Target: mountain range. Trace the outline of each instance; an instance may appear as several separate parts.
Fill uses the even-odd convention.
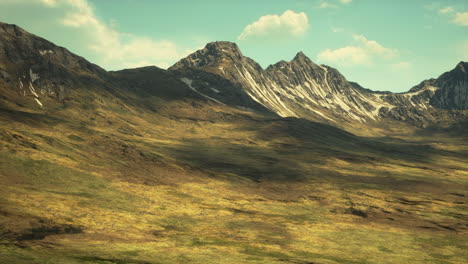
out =
[[[348,81],[339,71],[329,66],[315,64],[301,51],[289,62],[281,61],[264,69],[255,61],[243,55],[235,43],[227,42],[214,42],[182,59],[167,70],[152,68],[108,72],[67,51],[47,41],[34,36],[15,26],[2,24],[2,57],[8,58],[0,66],[2,80],[12,86],[9,93],[12,101],[18,100],[31,102],[35,101],[38,107],[47,109],[49,100],[64,101],[70,91],[66,88],[80,82],[84,85],[94,82],[98,86],[100,81],[106,86],[127,87],[129,83],[139,83],[146,88],[146,92],[163,93],[194,93],[211,101],[248,110],[268,112],[283,117],[303,118],[339,126],[360,123],[383,124],[390,119],[403,122],[420,127],[437,126],[446,126],[466,120],[466,111],[468,107],[468,63],[462,62],[436,79],[425,80],[405,93],[377,92],[361,87],[358,83]],[[140,80],[150,75],[165,75],[169,82],[184,82],[188,91],[175,91],[174,84],[167,90],[158,87],[151,89],[151,80]],[[16,96],[11,95],[11,90],[16,90]],[[114,89],[107,87],[107,91]]]
[[[424,81],[417,86],[404,93],[378,92],[363,88],[359,84],[347,81],[345,77],[336,69],[325,65],[317,65],[300,51],[290,62],[281,61],[264,69],[257,63],[251,59],[243,56],[236,44],[228,42],[215,42],[208,44],[205,48],[194,53],[176,63],[168,70],[177,72],[187,81],[198,81],[194,88],[203,90],[207,96],[225,103],[233,103],[227,98],[223,98],[224,90],[192,70],[207,72],[224,78],[249,95],[256,102],[282,117],[296,117],[336,124],[344,121],[364,123],[364,122],[385,120],[389,118],[410,123],[419,126],[426,126],[441,122],[441,115],[449,119],[458,117],[461,113],[453,110],[468,110],[467,80],[468,74],[466,70],[468,63],[462,61],[452,70],[443,74],[439,78]],[[214,88],[211,92],[207,87]]]

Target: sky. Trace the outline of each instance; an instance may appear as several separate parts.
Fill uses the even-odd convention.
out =
[[[32,33],[49,40],[108,70],[115,70],[153,65],[166,69],[180,59],[214,41],[229,41],[236,42],[245,56],[252,58],[264,68],[281,60],[289,61],[301,50],[315,63],[324,64],[337,68],[348,80],[358,82],[364,87],[374,90],[386,90],[396,92],[406,91],[423,80],[437,77],[444,72],[453,69],[459,61],[468,61],[468,0],[433,1],[429,0],[265,0],[163,0],[0,0],[0,21],[17,25]]]

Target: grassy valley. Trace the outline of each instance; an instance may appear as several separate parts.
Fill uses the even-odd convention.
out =
[[[146,100],[153,107],[139,108],[120,101],[104,100],[90,111],[72,107],[58,111],[3,109],[0,118],[0,198],[0,263],[328,263],[464,263],[468,260],[467,211],[468,148],[466,134],[433,137],[425,135],[403,136],[377,137],[378,132],[356,135],[330,126],[294,118],[282,119],[244,111],[199,99],[162,100],[155,97]]]

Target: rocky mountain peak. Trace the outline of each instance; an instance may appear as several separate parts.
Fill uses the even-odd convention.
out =
[[[206,45],[204,49],[206,51],[213,54],[224,55],[229,55],[240,58],[243,56],[242,53],[236,43],[225,41],[217,41],[215,42],[211,42]]]
[[[317,71],[319,72],[324,70],[322,68],[317,65],[301,51],[299,51],[291,61],[287,62],[283,60],[280,61],[274,64],[269,66],[266,70],[266,71],[271,72],[279,71],[288,72],[306,71],[308,72],[313,71]]]
[[[5,34],[20,36],[25,33],[26,33],[24,30],[17,26],[12,24],[8,24],[6,23],[0,22],[0,34]]]
[[[296,55],[290,63],[291,64],[293,68],[302,68],[306,70],[307,71],[312,71],[318,73],[318,72],[322,72],[324,71],[324,67],[319,66],[315,63],[301,51],[296,54]]]
[[[294,58],[293,61],[308,60],[310,61],[310,59],[301,51],[299,51]]]
[[[459,62],[455,68],[456,69],[466,74],[467,72],[468,66],[468,62],[460,61],[462,62]]]
[[[446,72],[443,74],[437,79],[439,86],[445,87],[449,85],[453,85],[459,83],[465,83],[463,86],[467,89],[466,83],[468,83],[468,63],[463,61],[459,63],[458,63],[455,68],[450,71]]]
[[[436,80],[436,84],[439,89],[435,93],[434,97],[432,97],[430,102],[434,106],[438,108],[447,109],[457,109],[461,110],[464,109],[468,109],[468,73],[467,71],[468,63],[461,61],[463,62],[458,63],[454,69],[443,74]]]
[[[240,50],[236,44],[231,42],[223,41],[215,41],[207,44],[204,48],[199,50],[185,58],[180,60],[175,64],[168,69],[171,70],[177,70],[191,68],[202,68],[217,67],[218,65],[225,64],[229,62],[236,62],[241,60],[244,58]]]
[[[419,84],[410,89],[409,92],[417,92],[427,88],[428,87],[433,87],[437,86],[437,80],[433,78],[426,80],[423,81]]]
[[[291,62],[291,64],[295,64],[305,66],[313,66],[314,68],[318,68],[316,64],[308,57],[301,51],[299,52],[298,52]]]

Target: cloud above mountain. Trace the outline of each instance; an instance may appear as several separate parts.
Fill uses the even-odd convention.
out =
[[[456,12],[453,22],[459,25],[466,26],[468,26],[468,12],[459,12],[457,14]]]
[[[370,40],[362,35],[355,34],[353,37],[354,44],[340,48],[334,49],[326,49],[318,54],[318,61],[331,63],[344,66],[355,65],[372,65],[377,60],[389,60],[398,56],[399,52],[395,49],[385,47],[381,44],[374,40]]]
[[[454,10],[452,7],[448,6],[449,7],[446,7],[439,9],[439,13],[444,14],[452,13]]]
[[[279,15],[274,14],[261,16],[258,20],[246,26],[237,39],[241,41],[243,40],[260,38],[265,39],[277,39],[303,36],[307,31],[309,27],[309,21],[307,15],[303,12],[297,13],[288,9],[283,14]]]
[[[452,18],[452,22],[455,24],[462,26],[468,26],[468,12],[459,12],[454,8],[450,6],[445,7],[441,8],[437,11],[441,14],[446,15]]]
[[[86,50],[83,52],[89,54],[94,60],[93,62],[98,64],[109,70],[114,70],[129,67],[135,67],[153,65],[164,68],[168,67],[180,58],[185,56],[195,49],[182,48],[174,42],[169,40],[148,38],[121,32],[99,18],[95,13],[90,3],[86,0],[64,0],[60,1],[54,0],[3,0],[0,4],[0,8],[20,8],[24,5],[36,5],[39,14],[48,14],[41,20],[42,26],[52,29],[58,33],[66,31],[73,32],[75,39],[80,42],[82,48]]]
[[[100,58],[103,64],[108,67],[112,67],[112,65],[118,65],[121,67],[134,67],[151,65],[153,64],[165,68],[169,66],[175,61],[191,52],[178,47],[176,43],[166,40],[156,40],[145,37],[140,37],[122,33],[114,29],[99,19],[95,14],[92,8],[86,0],[68,0],[68,4],[69,12],[65,15],[61,21],[63,25],[80,30],[84,35],[88,35],[88,47],[96,53],[101,54]],[[51,0],[42,0],[45,1],[53,1]]]
[[[337,0],[329,1],[331,0],[325,1],[327,0],[321,0],[318,6],[320,9],[333,8],[338,8],[342,5],[346,5],[352,2],[352,0]]]

